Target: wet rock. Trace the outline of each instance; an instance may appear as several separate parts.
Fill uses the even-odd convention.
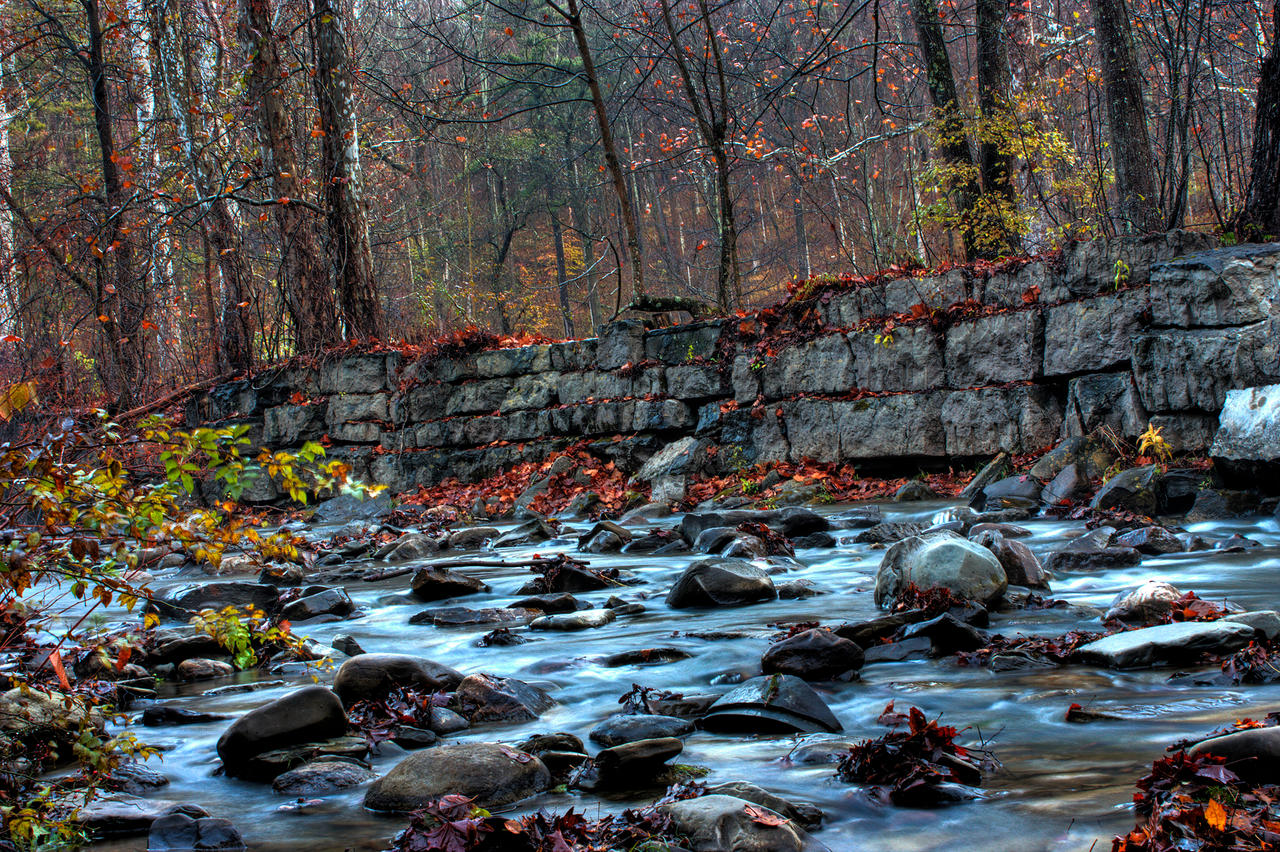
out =
[[[959,496],[963,500],[971,500],[982,492],[987,486],[1008,475],[1011,468],[1008,454],[1000,451],[993,460],[985,465],[964,488]]]
[[[331,642],[331,647],[335,650],[350,657],[358,656],[364,654],[364,650],[354,638],[348,634],[340,634],[335,636]]]
[[[363,784],[377,777],[377,773],[356,763],[338,760],[321,760],[305,764],[282,774],[273,781],[272,788],[276,793],[291,796],[308,796],[323,795]]]
[[[682,649],[676,648],[660,648],[662,647],[621,652],[607,656],[602,661],[606,667],[618,667],[630,665],[655,665],[671,663],[690,658],[692,655]]]
[[[771,578],[763,569],[742,560],[706,559],[691,565],[676,582],[666,597],[666,604],[673,608],[743,605],[776,599],[776,591]]]
[[[808,740],[796,746],[788,755],[790,762],[801,765],[824,764],[832,764],[838,762],[858,742],[851,740]]]
[[[477,807],[495,809],[546,790],[552,783],[551,773],[538,757],[495,743],[465,743],[438,747],[413,753],[371,785],[364,798],[364,806],[377,811],[411,811],[445,795],[462,795],[474,798]]]
[[[1085,645],[1077,650],[1076,655],[1079,661],[1116,668],[1135,668],[1159,664],[1178,663],[1196,659],[1203,653],[1230,653],[1243,647],[1254,638],[1255,630],[1248,625],[1224,621],[1209,622],[1186,622],[1155,626],[1111,635]]]
[[[588,606],[579,602],[572,594],[566,593],[535,595],[524,598],[511,604],[508,608],[532,610],[546,614],[555,614],[575,612]]]
[[[1042,482],[1048,482],[1054,479],[1066,468],[1075,465],[1081,470],[1083,480],[1102,473],[1114,462],[1114,455],[1098,442],[1090,438],[1073,436],[1064,440],[1036,461],[1028,471],[1031,476]]]
[[[497,528],[488,526],[462,528],[451,532],[448,538],[448,549],[467,550],[480,548],[487,542],[497,538],[502,534]]]
[[[1244,624],[1254,628],[1260,636],[1269,641],[1273,640],[1280,636],[1280,612],[1272,610],[1264,610],[1251,612],[1235,613],[1226,616],[1221,620]]]
[[[786,538],[792,538],[826,532],[830,531],[834,527],[829,519],[809,509],[800,507],[788,507],[780,510],[772,520],[765,521],[766,525],[779,530]]]
[[[876,577],[875,603],[883,608],[891,605],[901,591],[912,585],[922,589],[944,587],[961,597],[985,603],[997,600],[1006,591],[1008,580],[1000,562],[990,551],[949,532],[938,532],[906,539],[890,547],[883,558]]]
[[[1227,768],[1246,781],[1258,784],[1280,784],[1280,726],[1244,730],[1205,740],[1191,748],[1190,756],[1195,757],[1210,754],[1225,758]]]
[[[737,532],[734,527],[724,526],[706,528],[700,532],[692,546],[695,551],[706,553],[718,553],[728,545],[734,538]]]
[[[157,820],[172,814],[181,814],[197,817],[207,816],[207,811],[197,805],[159,799],[148,799],[125,793],[110,793],[96,798],[76,811],[74,821],[92,836],[103,838],[133,836],[146,834]]]
[[[733,781],[715,785],[707,788],[706,795],[728,795],[763,806],[807,828],[816,828],[823,819],[823,812],[817,806],[807,803],[794,803],[756,785],[745,781]]]
[[[176,675],[179,680],[190,681],[206,680],[232,676],[236,670],[228,663],[223,661],[201,658],[192,658],[183,661],[177,665]]]
[[[465,627],[524,626],[540,616],[540,612],[515,608],[487,608],[473,609],[459,606],[428,609],[411,616],[409,623],[415,625],[428,624],[440,627]]]
[[[1089,487],[1089,480],[1079,472],[1077,465],[1071,464],[1065,467],[1050,481],[1044,487],[1040,495],[1040,500],[1050,506],[1073,503],[1083,498]]]
[[[597,523],[585,534],[578,539],[578,549],[586,552],[599,554],[620,551],[624,546],[632,541],[633,535],[631,531],[620,525],[611,521],[604,520]]]
[[[1015,539],[1028,537],[1032,532],[1028,529],[1014,524],[983,521],[972,525],[966,532],[966,536],[971,540],[977,541],[979,537],[985,534],[994,534],[1006,539]]]
[[[791,542],[795,548],[828,548],[835,547],[837,543],[836,537],[828,532],[818,532],[794,538]]]
[[[1114,547],[1092,548],[1082,545],[1071,544],[1064,548],[1047,555],[1044,564],[1046,569],[1054,575],[1068,573],[1101,571],[1136,565],[1141,562],[1141,554],[1136,549],[1129,547]]]
[[[1144,467],[1128,469],[1117,474],[1107,481],[1099,490],[1090,504],[1092,508],[1101,510],[1122,509],[1148,515],[1155,515],[1160,509],[1160,473],[1158,465],[1149,465]]]
[[[765,674],[783,674],[796,676],[805,680],[816,681],[832,680],[861,668],[864,657],[862,649],[855,643],[839,636],[824,628],[814,628],[797,634],[772,645],[764,654],[761,661],[761,667]]]
[[[730,559],[762,559],[769,555],[768,549],[763,540],[753,535],[736,535],[722,551],[724,557]]]
[[[1026,545],[1018,541],[1007,539],[993,529],[996,525],[984,525],[987,529],[976,534],[971,532],[970,539],[990,551],[997,559],[1004,571],[1009,584],[1044,590],[1049,588],[1049,576],[1040,561]]]
[[[1118,545],[1133,548],[1144,554],[1153,555],[1159,555],[1182,552],[1185,548],[1183,542],[1172,532],[1162,527],[1156,526],[1148,526],[1135,529],[1115,537],[1114,541]]]
[[[852,509],[827,517],[832,529],[864,529],[873,527],[883,522],[883,512],[877,505]]]
[[[217,752],[229,774],[235,775],[243,769],[250,759],[265,752],[288,746],[344,735],[348,725],[342,702],[336,694],[324,686],[305,687],[255,709],[240,717],[222,734],[217,743]]]
[[[537,718],[556,703],[548,694],[539,688],[513,678],[502,678],[480,674],[467,676],[455,687],[454,704],[460,714],[471,723],[529,721]]]
[[[333,690],[346,706],[365,699],[381,699],[391,689],[397,687],[412,687],[423,692],[449,691],[462,680],[462,675],[451,668],[427,659],[397,654],[364,654],[347,660],[339,668],[333,680]]]
[[[1219,418],[1219,427],[1210,450],[1216,466],[1224,471],[1229,481],[1251,484],[1268,480],[1274,481],[1275,475],[1280,468],[1280,384],[1228,390]]]
[[[418,569],[413,575],[410,586],[412,594],[419,600],[433,601],[489,591],[489,587],[478,579],[437,566],[429,566]]]
[[[144,708],[141,720],[143,725],[150,726],[200,724],[232,718],[226,715],[192,710],[188,708],[169,705],[152,705]]]
[[[640,525],[671,516],[673,511],[668,503],[650,502],[625,512],[618,521],[623,526]]]
[[[1185,518],[1185,523],[1198,523],[1214,520],[1227,520],[1254,513],[1258,510],[1259,500],[1257,493],[1253,491],[1247,491],[1205,488],[1197,492],[1193,503]]]
[[[542,518],[534,518],[502,535],[492,542],[492,548],[500,548],[525,546],[549,540],[555,538],[557,534],[556,530]]]
[[[1023,501],[1019,505],[1033,504],[1039,502],[1043,487],[1040,481],[1028,475],[1006,477],[985,487],[982,492],[982,505],[975,508],[998,508],[1010,500]]]
[[[823,593],[810,579],[797,579],[776,584],[777,595],[780,600],[793,600],[809,598]]]
[[[1241,552],[1251,549],[1261,547],[1261,543],[1238,534],[1234,534],[1228,538],[1219,541],[1214,545],[1214,549],[1224,552]]]
[[[691,733],[695,726],[686,719],[668,716],[642,714],[644,715],[615,715],[593,728],[589,735],[590,740],[604,747],[611,747],[634,741],[661,738],[679,737]]]
[[[1159,580],[1149,580],[1137,588],[1119,593],[1104,616],[1104,621],[1113,619],[1149,623],[1158,622],[1171,612],[1175,603],[1183,594],[1180,590],[1167,582]]]
[[[589,592],[609,588],[611,583],[596,573],[576,565],[566,563],[560,565],[547,577],[529,583],[519,589],[518,594],[524,595],[572,593]]]
[[[677,502],[684,499],[690,478],[705,467],[708,441],[691,436],[687,436],[665,446],[644,463],[634,477],[634,481],[650,485],[653,502]]]
[[[239,607],[250,605],[269,611],[274,610],[279,596],[279,590],[275,585],[234,581],[226,581],[179,588],[155,600],[156,606],[162,614],[172,617],[186,617],[207,608],[218,610],[228,606]]]
[[[594,758],[595,767],[598,774],[597,787],[609,789],[627,789],[650,780],[666,769],[665,763],[683,752],[683,744],[678,738],[664,737],[627,742],[601,750]]]
[[[866,621],[842,625],[834,629],[835,635],[848,639],[866,650],[897,634],[904,626],[924,620],[925,614],[920,610],[908,610],[906,611],[886,614]]]
[[[385,491],[377,495],[363,498],[349,494],[343,494],[320,503],[316,507],[312,519],[315,523],[327,525],[334,524],[345,524],[357,521],[372,521],[390,514],[394,508],[394,502],[390,494]]]
[[[534,620],[529,626],[531,630],[558,631],[576,631],[601,627],[611,623],[616,617],[616,611],[612,609],[594,609],[570,613],[550,615],[545,615]]]
[[[930,641],[932,656],[943,656],[965,651],[971,651],[986,645],[987,639],[983,632],[957,618],[952,613],[944,613],[935,618],[912,625],[903,630],[903,641],[924,637]]]
[[[306,578],[302,566],[289,563],[273,563],[263,567],[258,577],[258,583],[263,584],[268,584],[280,587],[296,587],[302,585]]]
[[[104,782],[104,788],[137,795],[149,793],[169,785],[171,779],[156,770],[141,763],[135,761],[121,764],[112,770]]]
[[[406,750],[411,750],[433,746],[437,743],[439,738],[433,731],[410,726],[401,725],[397,728],[395,734],[392,738],[392,742]]]
[[[430,731],[442,736],[452,734],[469,728],[470,724],[467,719],[454,711],[444,707],[431,707],[427,724]]]
[[[241,834],[230,820],[205,816],[197,819],[181,813],[175,813],[157,820],[152,824],[148,833],[147,852],[179,852],[183,850],[195,850],[201,852],[235,852],[246,848]]]
[[[269,781],[288,771],[310,762],[322,759],[345,759],[351,761],[363,761],[369,750],[368,744],[363,736],[342,736],[318,742],[311,742],[264,752],[250,759],[239,773],[239,777],[251,780]]]
[[[880,544],[896,542],[921,534],[924,530],[924,525],[910,522],[883,522],[862,531],[853,540],[858,543],[871,544]]]
[[[716,701],[698,724],[705,729],[718,732],[807,733],[823,731],[831,733],[841,732],[842,727],[820,696],[801,678],[784,674],[774,674],[748,680]]]
[[[320,592],[300,598],[287,604],[281,611],[281,617],[291,621],[304,621],[326,615],[342,617],[349,615],[355,610],[355,605],[344,589],[327,589]]]
[[[380,548],[375,554],[377,558],[393,564],[415,561],[431,557],[441,550],[442,542],[438,539],[422,533],[407,533],[398,539]]]
[[[705,795],[697,798],[684,800],[662,806],[678,832],[688,838],[692,852],[792,852],[813,851],[815,847],[802,830],[780,815],[776,815],[780,824],[774,825],[754,818],[749,808],[758,809],[762,807],[740,798],[724,795]],[[771,813],[764,808],[766,815]]]
[[[646,709],[653,714],[674,716],[680,718],[687,718],[696,719],[702,717],[721,696],[711,694],[699,694],[689,695],[685,694],[677,697],[651,699],[646,701]]]
[[[585,753],[585,746],[580,738],[564,731],[551,734],[536,734],[517,745],[518,749],[538,756],[547,751],[564,751]]]
[[[864,665],[870,665],[874,663],[895,662],[901,662],[909,659],[925,657],[931,654],[933,650],[933,641],[927,637],[917,637],[885,644],[870,646],[864,651]]]
[[[925,482],[918,480],[910,480],[898,489],[893,496],[894,502],[911,502],[937,499],[938,495]]]

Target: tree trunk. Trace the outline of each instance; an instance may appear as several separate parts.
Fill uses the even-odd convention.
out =
[[[574,326],[568,288],[567,269],[562,229],[559,217],[559,211],[550,210],[549,214],[551,223],[557,272],[557,287],[565,337],[570,339],[574,338]]]
[[[317,241],[313,216],[304,206],[289,200],[302,198],[303,190],[299,179],[293,136],[294,130],[284,90],[285,78],[276,43],[271,0],[240,0],[239,37],[251,62],[247,82],[249,101],[258,105],[258,131],[263,168],[271,178],[274,195],[280,201],[274,207],[275,218],[281,237],[281,268],[283,297],[292,321],[295,344],[299,352],[314,352],[333,345],[342,339],[332,290]]]
[[[1116,214],[1121,230],[1126,233],[1149,233],[1162,229],[1162,219],[1158,207],[1158,194],[1139,66],[1136,60],[1130,21],[1124,0],[1091,0],[1099,57],[1101,63],[1108,124],[1116,182],[1117,204]]]
[[[352,77],[343,22],[340,13],[331,0],[314,0],[314,45],[316,65],[316,92],[322,134],[322,179],[328,228],[328,254],[346,336],[350,339],[380,338],[385,331],[372,271],[372,255],[364,194]]]
[[[1268,52],[1262,62],[1260,71],[1251,162],[1251,172],[1244,205],[1233,224],[1238,237],[1244,241],[1270,241],[1280,236],[1280,0],[1276,0],[1273,11],[1273,33]]]
[[[961,175],[957,185],[951,189],[951,198],[960,222],[961,237],[966,259],[979,257],[975,215],[981,193],[977,178],[976,169],[961,116],[956,84],[940,21],[940,15],[936,0],[911,0],[911,11],[925,65],[927,86],[933,107],[938,151],[942,158]]]
[[[1012,213],[1017,206],[1017,194],[1012,180],[1013,160],[1011,152],[1002,149],[997,140],[1004,138],[1005,132],[999,129],[1012,118],[1010,100],[1012,86],[1007,44],[1007,22],[1010,0],[977,0],[976,21],[978,102],[981,122],[979,153],[979,169],[982,191],[989,199],[999,199]],[[995,252],[999,254],[1016,252],[1018,245],[1017,235],[1005,228]]]
[[[642,246],[634,208],[631,201],[604,100],[577,0],[567,0],[567,9],[562,10],[556,3],[548,1],[548,5],[570,25],[583,67],[583,74],[589,90],[601,138],[601,142],[608,172],[619,203],[631,263],[633,295],[639,296],[645,293]]]

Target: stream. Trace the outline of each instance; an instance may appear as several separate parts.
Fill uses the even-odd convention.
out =
[[[1083,666],[998,672],[945,659],[868,664],[853,681],[813,684],[846,729],[839,735],[778,736],[692,733],[678,762],[708,767],[707,784],[746,779],[791,800],[813,802],[827,814],[817,838],[833,850],[1081,850],[1110,848],[1111,837],[1132,827],[1132,785],[1172,741],[1280,708],[1280,686],[1202,687],[1169,684],[1171,669],[1114,672]],[[596,568],[620,567],[641,583],[614,592],[647,608],[599,628],[567,633],[519,631],[531,640],[522,645],[482,648],[474,643],[491,628],[450,629],[408,624],[411,614],[439,606],[504,607],[532,574],[525,568],[463,568],[491,586],[492,592],[425,604],[408,596],[409,576],[345,585],[360,609],[354,617],[326,623],[298,623],[294,629],[327,647],[338,634],[352,635],[365,651],[421,655],[469,673],[512,676],[544,687],[559,703],[539,719],[524,724],[478,726],[443,741],[496,740],[514,744],[535,733],[566,731],[581,737],[620,708],[617,701],[634,683],[687,694],[719,693],[760,672],[759,660],[779,622],[818,622],[831,627],[878,616],[871,591],[884,550],[850,542],[857,531],[841,531],[835,548],[796,550],[797,567],[775,580],[810,579],[822,595],[721,609],[672,610],[663,598],[682,570],[705,555],[584,555],[576,552],[576,538],[590,523],[567,523],[562,539],[484,554],[512,560],[564,550]],[[211,815],[231,818],[253,850],[381,850],[406,823],[404,815],[378,815],[362,808],[365,785],[325,796],[318,805],[281,812],[289,800],[266,785],[222,777],[214,745],[229,721],[177,727],[135,728],[140,739],[163,748],[163,760],[149,762],[172,781],[157,796],[202,805]],[[860,788],[837,780],[831,765],[792,764],[786,757],[799,742],[880,736],[885,730],[875,719],[891,700],[903,711],[911,704],[961,730],[964,744],[985,743],[1004,765],[985,781],[981,800],[930,810],[898,808],[872,802]],[[1051,598],[1105,610],[1117,593],[1157,577],[1218,604],[1226,600],[1250,610],[1280,609],[1280,530],[1272,516],[1187,526],[1188,530],[1216,541],[1239,533],[1264,545],[1244,552],[1203,551],[1145,558],[1137,567],[1054,577]],[[209,712],[239,715],[312,680],[262,671],[217,681],[160,684],[159,698],[169,704]],[[992,632],[1055,635],[1074,629],[1101,630],[1098,613],[1066,607],[991,613]],[[552,792],[521,803],[514,811],[575,809],[590,816],[652,802],[662,791],[643,790],[622,796]],[[1019,523],[1033,533],[1022,540],[1040,557],[1083,532],[1083,523],[1040,519]],[[692,655],[676,663],[609,668],[601,660],[609,653],[672,646]],[[883,503],[885,521],[945,521],[953,502]],[[1126,720],[1075,724],[1064,721],[1072,702],[1121,714]],[[408,753],[388,742],[369,761],[382,775]],[[241,693],[206,695],[211,688],[259,680],[285,683]],[[157,590],[210,578],[161,572],[152,587]],[[143,838],[100,844],[99,849],[145,849]],[[611,591],[575,595],[598,607]],[[696,638],[687,632],[727,631],[731,638]],[[337,528],[312,527],[305,535],[323,539]],[[646,526],[669,527],[678,516]]]

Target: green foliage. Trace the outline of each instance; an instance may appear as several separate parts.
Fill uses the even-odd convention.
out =
[[[264,611],[250,604],[239,608],[230,605],[220,610],[204,609],[190,620],[191,625],[212,637],[232,655],[232,662],[238,669],[245,670],[256,666],[263,651],[268,648],[285,648],[301,660],[309,656],[305,648],[305,639],[293,633],[287,621],[274,622]]]

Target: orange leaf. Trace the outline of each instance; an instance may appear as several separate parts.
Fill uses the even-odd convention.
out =
[[[1217,831],[1221,831],[1226,827],[1227,816],[1225,808],[1215,799],[1211,799],[1205,807],[1204,812],[1205,820],[1211,827]]]
[[[71,686],[64,667],[59,651],[55,650],[49,657],[49,661],[54,671],[58,678],[60,684],[64,690],[70,690]]]

